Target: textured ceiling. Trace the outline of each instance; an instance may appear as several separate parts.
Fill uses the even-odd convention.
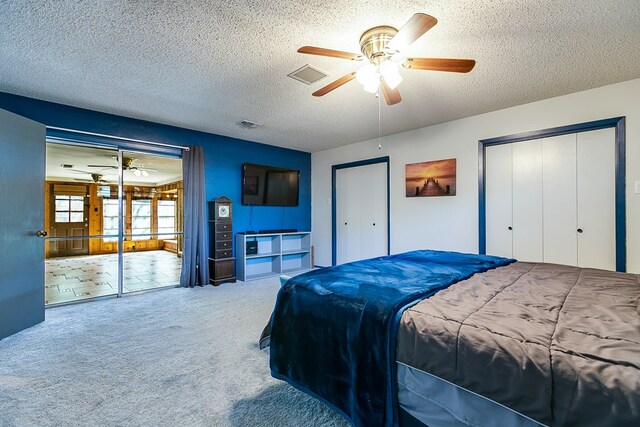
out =
[[[123,0],[99,1],[24,1],[0,1],[0,91],[311,152],[377,137],[378,131],[378,100],[354,81],[319,99],[310,93],[356,68],[358,64],[342,60],[297,54],[296,49],[304,44],[357,52],[359,35],[370,26],[387,24],[399,27],[416,11],[435,15],[439,23],[404,53],[414,56],[473,58],[478,66],[469,74],[403,70],[402,103],[392,106],[381,105],[381,133],[385,135],[640,77],[640,0],[453,0],[415,1],[317,0],[304,1],[270,0],[152,2]],[[289,73],[307,63],[330,74],[311,87],[287,77]],[[236,126],[244,118],[264,125],[253,131]]]

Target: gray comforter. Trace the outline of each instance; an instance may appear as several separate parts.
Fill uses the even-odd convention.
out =
[[[517,262],[473,277],[450,287],[406,310],[400,324],[397,345],[397,361],[430,373],[502,404],[547,425],[613,426],[640,425],[640,316],[637,310],[640,282],[636,275],[557,265]]]

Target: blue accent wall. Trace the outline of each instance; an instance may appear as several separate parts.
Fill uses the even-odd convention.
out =
[[[250,228],[254,230],[267,229],[294,228],[303,231],[311,231],[311,153],[288,149],[197,131],[78,108],[0,92],[0,108],[34,120],[49,126],[148,141],[178,145],[199,145],[204,147],[205,162],[206,194],[208,201],[224,194],[234,201],[233,222],[234,232],[246,231],[249,227],[251,207],[241,205],[242,163],[254,163],[300,170],[300,184],[299,207],[279,207],[257,206],[253,207],[253,220]]]

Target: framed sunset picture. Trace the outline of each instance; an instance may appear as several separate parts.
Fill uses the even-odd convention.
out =
[[[424,197],[447,196],[456,196],[456,159],[441,160],[407,164],[405,166],[405,185],[406,197]]]

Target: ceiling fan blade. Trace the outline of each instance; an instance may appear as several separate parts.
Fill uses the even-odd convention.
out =
[[[103,168],[118,169],[118,166],[106,165],[87,165],[87,167],[94,168]]]
[[[356,71],[346,75],[323,87],[312,94],[314,96],[318,97],[322,96],[343,85],[354,79],[356,75]]]
[[[357,61],[364,59],[362,55],[341,51],[323,48],[311,46],[304,46],[298,49],[299,54],[300,53],[332,57]]]
[[[381,82],[382,91],[384,95],[386,103],[389,105],[393,105],[399,103],[402,99],[399,92],[398,88],[392,89],[388,86],[383,79]]]
[[[387,45],[388,49],[399,51],[407,47],[423,35],[430,29],[438,23],[437,19],[429,15],[421,13],[415,13],[404,25]]]
[[[406,68],[412,69],[423,70],[442,71],[451,72],[466,73],[472,70],[476,64],[475,60],[465,59],[430,58],[408,58]]]

